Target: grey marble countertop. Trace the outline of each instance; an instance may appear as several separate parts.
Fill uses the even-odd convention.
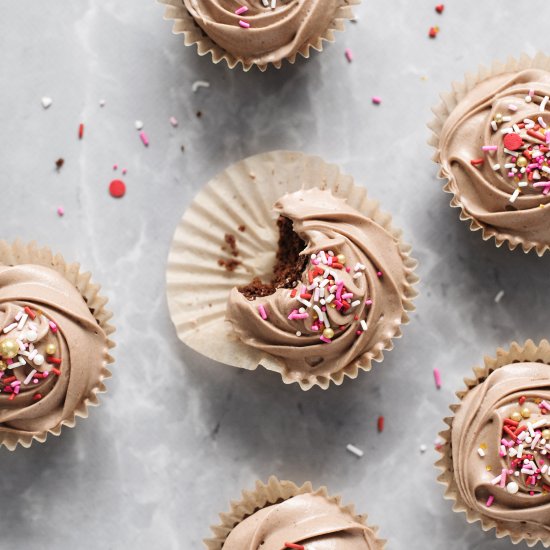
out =
[[[462,379],[481,358],[513,340],[548,337],[548,278],[550,259],[499,250],[466,229],[435,176],[426,126],[439,93],[480,64],[525,52],[532,55],[547,45],[548,1],[449,0],[443,15],[434,13],[435,1],[367,0],[356,10],[360,19],[321,54],[278,71],[244,73],[213,65],[171,34],[171,23],[162,20],[163,8],[150,0],[51,0],[46,3],[22,0],[3,4],[0,26],[0,125],[1,237],[39,241],[90,269],[109,297],[117,326],[114,374],[100,408],[73,430],[17,453],[0,452],[0,545],[1,549],[198,549],[218,515],[241,490],[270,475],[325,485],[370,515],[393,550],[513,548],[452,512],[435,480],[433,442]],[[247,372],[217,364],[195,354],[178,341],[169,319],[164,290],[165,262],[174,228],[196,191],[214,174],[244,156],[278,148],[302,150],[338,164],[394,214],[420,261],[421,295],[403,338],[374,371],[326,392],[284,386],[277,375],[263,370]],[[117,201],[106,192],[115,163],[126,169],[127,196]],[[152,143],[144,148],[133,125],[141,119]],[[435,365],[443,372],[443,389],[436,391],[431,373]],[[345,451],[349,442],[366,451],[361,460]],[[212,85],[193,94],[191,84],[200,78]],[[375,431],[378,415],[386,416],[385,433]],[[431,25],[442,27],[435,41],[426,36]],[[349,65],[344,56],[344,48],[351,47],[356,59]],[[86,123],[84,140],[75,138],[79,122]],[[43,95],[54,99],[49,110],[40,106]],[[66,163],[58,173],[53,163],[61,156]],[[380,476],[380,465],[400,472]],[[383,98],[380,106],[370,104],[373,94]],[[180,120],[178,129],[168,123],[171,115]],[[505,294],[498,305],[493,299],[501,289]],[[387,161],[397,151],[401,161]]]

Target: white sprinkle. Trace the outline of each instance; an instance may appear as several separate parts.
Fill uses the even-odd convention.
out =
[[[510,116],[504,116],[502,119],[503,122],[510,122],[512,120]]]
[[[516,124],[515,123],[512,127],[514,131],[515,132],[519,134],[521,132],[519,126]]]
[[[10,365],[8,365],[8,369],[12,369],[17,368],[21,366],[24,366],[22,365],[27,363],[23,363],[17,362],[18,363],[13,363]]]
[[[333,294],[329,294],[329,295],[325,300],[326,303],[328,304],[332,302],[335,298],[335,295]]]
[[[346,448],[349,452],[360,458],[363,457],[364,453],[362,450],[355,446],[351,444],[348,444]]]
[[[523,181],[518,183],[518,187],[523,188],[528,186],[528,182]]]
[[[540,111],[541,113],[545,111],[546,107],[547,104],[550,98],[549,96],[545,96],[542,101],[540,105]]]
[[[362,272],[358,271],[360,272],[358,272],[353,275],[353,279],[357,279],[361,277],[362,276]]]
[[[24,314],[23,310],[21,310],[16,314],[15,319],[15,321],[19,321],[23,315]]]
[[[419,448],[419,449],[422,454],[426,452],[427,448],[428,447],[424,444],[421,444]]]
[[[3,333],[7,334],[17,327],[18,323],[12,323],[3,329]]]
[[[300,331],[297,331],[296,334],[296,336],[300,337],[302,334]]]
[[[538,122],[541,127],[546,128],[547,128],[547,125],[543,118],[539,116],[538,118]]]
[[[547,166],[542,166],[541,170],[547,173],[550,173],[550,168]]]
[[[278,0],[272,0],[271,3],[271,9],[275,9],[276,7],[276,1]]]
[[[494,121],[491,121],[491,126],[494,132],[495,130],[495,133],[498,129],[498,126],[496,122],[496,121],[492,120]]]
[[[99,106],[102,107],[104,107],[106,103],[106,100],[102,99],[99,102]]]
[[[361,302],[360,300],[356,300],[351,303],[351,307],[355,307],[359,305]]]
[[[28,357],[29,361],[33,361],[37,354],[38,354],[38,350],[37,349],[33,349],[28,355]]]
[[[525,102],[528,103],[530,103],[532,100],[531,96],[527,95],[525,98]]]
[[[19,321],[17,328],[18,330],[22,330],[28,318],[28,313],[27,315],[26,313],[22,315]]]
[[[367,331],[367,324],[365,320],[363,318],[360,323],[363,330],[363,331]]]
[[[209,88],[211,84],[207,81],[202,80],[198,80],[194,82],[193,81],[192,88],[193,93],[195,93],[201,88]]]
[[[479,456],[483,458],[483,457],[487,456],[485,454],[485,452],[482,448],[478,448],[477,453],[478,451]]]
[[[35,342],[38,337],[37,333],[34,331],[29,331],[25,334],[25,338],[30,342]]]
[[[144,126],[144,123],[140,120],[136,120],[135,123],[135,127],[137,131],[142,130]]]
[[[496,171],[500,170],[501,167],[500,164],[496,163],[497,164],[494,164],[492,168],[493,168],[494,171]]]
[[[517,105],[510,103],[512,104],[508,104],[508,108],[509,110],[514,112],[517,111],[518,108]]]
[[[499,303],[505,294],[503,290],[500,290],[496,295],[494,299],[495,304],[496,303]]]
[[[501,133],[504,134],[508,134],[513,132],[513,128],[505,128],[501,130]]]
[[[25,379],[24,381],[24,385],[28,385],[36,373],[37,371],[34,369],[32,369],[32,370],[29,374]]]
[[[50,97],[43,97],[41,100],[42,105],[44,109],[47,109],[52,105],[53,101]]]
[[[313,305],[308,301],[307,300],[300,298],[302,297],[296,297],[296,298],[299,302],[303,304],[307,307],[309,308]]]

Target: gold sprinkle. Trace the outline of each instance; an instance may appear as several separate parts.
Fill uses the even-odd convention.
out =
[[[490,472],[492,471],[492,467],[491,465],[487,465],[486,468],[487,471]]]
[[[485,443],[481,443],[480,448],[484,450],[487,450],[487,444]]]

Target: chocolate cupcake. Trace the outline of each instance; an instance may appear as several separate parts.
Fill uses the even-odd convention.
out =
[[[258,365],[280,373],[285,383],[298,383],[304,391],[316,385],[326,390],[331,383],[341,384],[346,377],[355,378],[361,370],[370,370],[373,361],[382,361],[384,350],[392,349],[392,339],[401,335],[401,325],[406,323],[413,304],[416,262],[410,257],[410,248],[402,242],[400,231],[392,227],[390,216],[380,212],[376,203],[366,198],[365,191],[322,160],[297,153],[273,152],[246,159],[229,168],[206,186],[186,212],[174,236],[167,272],[167,293],[172,318],[181,339],[196,350],[223,363],[254,370]],[[216,334],[217,346],[211,346],[212,334]]]
[[[0,242],[0,444],[12,450],[19,444],[28,447],[34,439],[43,442],[50,432],[58,436],[63,425],[74,426],[76,417],[86,417],[88,405],[97,404],[97,393],[104,390],[103,380],[110,375],[105,365],[112,361],[108,351],[113,345],[108,336],[114,330],[107,322],[111,315],[104,308],[106,300],[98,296],[98,287],[89,283],[89,274],[80,274],[76,264],[66,265],[60,256],[53,257],[48,249],[37,249],[34,245],[26,246],[17,243],[12,246]]]
[[[487,359],[484,368],[475,369],[475,378],[466,380],[467,390],[458,393],[460,404],[451,407],[455,416],[445,420],[451,429],[441,434],[446,443],[441,450],[443,457],[437,464],[444,471],[440,479],[447,487],[446,497],[455,500],[454,510],[466,513],[469,522],[480,521],[485,530],[496,529],[497,537],[509,536],[513,542],[525,541],[531,546],[540,541],[546,546],[550,546],[550,345],[545,340],[537,346],[529,340],[524,347],[514,343],[509,351],[498,350],[496,359]]]
[[[266,550],[278,550],[285,549],[308,550],[320,549],[327,550],[382,550],[386,543],[377,536],[378,529],[366,525],[366,516],[357,516],[352,506],[342,506],[339,497],[330,497],[325,488],[314,491],[310,482],[300,487],[289,481],[280,481],[272,476],[267,485],[257,481],[255,490],[243,492],[243,499],[239,502],[232,502],[231,513],[220,515],[224,523],[212,528],[216,536],[205,541],[209,550],[251,550],[260,547]]]
[[[520,245],[526,253],[533,249],[541,256],[550,245],[550,59],[539,54],[534,60],[523,56],[519,61],[511,61],[506,65],[495,64],[491,70],[482,69],[475,77],[469,76],[464,83],[453,85],[453,92],[443,96],[444,102],[434,110],[437,118],[431,125],[434,135],[432,142],[437,150],[434,160],[440,164],[440,177],[449,180],[444,189],[453,194],[452,206],[461,208],[461,219],[470,221],[471,230],[481,230],[484,240],[494,238],[497,246],[507,242],[511,250]]]
[[[353,18],[351,5],[358,4],[360,0],[265,0],[245,0],[238,2],[227,0],[160,0],[168,5],[165,18],[175,20],[174,33],[184,33],[186,45],[197,44],[199,55],[211,54],[215,64],[224,59],[231,69],[240,63],[245,71],[255,66],[264,71],[269,64],[279,68],[284,60],[294,63],[298,54],[308,59],[311,48],[322,51],[324,41],[334,41],[334,30],[343,30],[345,20]]]

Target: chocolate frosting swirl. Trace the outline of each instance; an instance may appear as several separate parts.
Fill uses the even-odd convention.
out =
[[[0,440],[5,433],[28,434],[41,434],[58,426],[62,421],[71,420],[95,387],[99,385],[102,368],[106,365],[107,349],[107,336],[92,315],[79,291],[61,275],[52,269],[36,265],[19,265],[14,267],[0,266],[0,350],[5,339],[23,342],[20,351],[12,360],[18,362],[22,359],[26,363],[15,368],[7,367],[0,378]],[[21,320],[21,325],[5,333],[20,315],[27,315],[30,310],[30,316]],[[3,367],[11,360],[2,356]],[[17,394],[7,388],[20,387]],[[15,384],[4,382],[15,377]],[[48,355],[47,346],[56,351]],[[36,355],[43,357],[42,362],[36,359]]]
[[[278,0],[275,9],[264,5],[261,0],[243,0],[237,3],[232,0],[184,0],[187,9],[201,28],[215,43],[238,59],[261,66],[292,57],[305,45],[323,35],[330,25],[338,9],[342,4],[342,0]],[[240,5],[249,9],[240,15],[234,13]],[[238,24],[240,20],[247,22],[251,27],[245,29]]]
[[[464,397],[452,421],[452,461],[456,486],[460,500],[473,512],[496,521],[499,526],[517,536],[528,539],[542,538],[547,541],[550,534],[550,492],[544,489],[550,487],[550,477],[547,470],[535,481],[526,473],[516,476],[513,472],[524,467],[521,460],[518,467],[514,461],[517,457],[509,436],[502,430],[512,415],[525,408],[529,410],[529,418],[521,420],[519,424],[537,426],[536,431],[550,428],[550,411],[539,405],[543,401],[550,403],[550,366],[539,363],[516,363],[499,368],[490,374],[487,379],[470,390]],[[545,442],[538,437],[534,444],[528,439],[520,442],[525,449],[524,456],[532,456],[539,467],[550,463],[550,455]],[[495,483],[503,470],[507,471],[504,484]],[[508,485],[509,481],[516,485],[511,491]],[[495,500],[488,507],[487,502],[490,498]],[[501,447],[503,440],[507,442],[505,447]]]
[[[242,521],[232,530],[223,546],[223,550],[278,550],[285,548],[285,543],[300,544],[307,550],[374,550],[379,548],[375,534],[370,528],[356,521],[336,504],[319,495],[305,494],[288,499],[279,504],[272,505],[262,509]]]
[[[288,194],[275,203],[274,210],[293,222],[293,230],[308,244],[301,254],[311,259],[296,289],[279,288],[270,296],[249,300],[235,288],[230,293],[226,315],[237,335],[245,343],[284,360],[288,376],[297,380],[310,381],[342,370],[365,354],[370,358],[376,356],[396,334],[405,314],[404,304],[407,281],[407,272],[397,239],[382,226],[349,206],[345,200],[334,197],[329,190],[311,189]],[[323,306],[323,300],[315,301],[316,290],[308,290],[310,303],[305,314],[300,312],[304,302],[298,301],[306,285],[311,286],[310,274],[312,270],[318,274],[313,281],[322,287],[327,281],[322,280],[327,277],[332,281],[324,287],[326,302]],[[337,269],[319,262],[325,252],[344,256],[347,268]],[[329,291],[340,284],[350,298],[345,308],[337,307],[338,297],[328,304]],[[321,338],[317,308],[326,308],[324,327],[330,326],[335,334],[328,342]],[[263,320],[259,314],[259,306],[263,306],[268,318]],[[311,254],[319,255],[314,261]]]
[[[528,248],[550,246],[550,192],[541,182],[548,182],[550,174],[542,166],[547,166],[546,126],[550,126],[550,73],[540,69],[530,69],[514,73],[507,73],[485,79],[467,93],[450,114],[440,133],[439,156],[443,176],[449,179],[448,189],[465,212],[487,231],[509,241],[512,248],[520,244]],[[510,150],[505,143],[513,143],[505,132],[521,135],[522,145]],[[544,150],[544,155],[532,158],[533,148]],[[483,146],[488,146],[495,150],[483,151]],[[524,155],[524,149],[528,149],[528,159]]]

